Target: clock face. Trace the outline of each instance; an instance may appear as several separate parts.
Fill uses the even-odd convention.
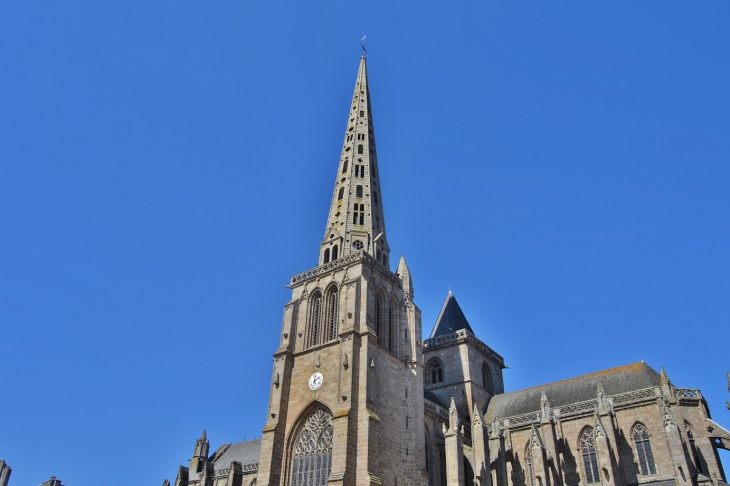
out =
[[[310,377],[309,382],[309,388],[314,391],[318,389],[322,385],[323,381],[323,376],[321,373],[317,372]]]

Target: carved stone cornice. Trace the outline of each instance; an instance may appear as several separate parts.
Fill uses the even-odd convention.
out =
[[[379,262],[365,251],[356,251],[334,261],[324,264],[292,277],[289,287],[296,284],[320,277],[326,274],[347,266],[358,263],[366,263],[370,266],[376,268],[381,275],[401,288],[402,284],[400,278],[384,265]]]
[[[468,341],[472,343],[502,366],[505,369],[504,358],[480,340],[472,333],[465,329],[461,329],[450,333],[424,340],[422,344],[422,348],[424,351],[438,347],[443,345],[447,345],[455,342],[464,341]]]

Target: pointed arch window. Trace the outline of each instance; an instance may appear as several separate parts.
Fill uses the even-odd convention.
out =
[[[330,260],[330,249],[328,248],[324,250],[323,264],[324,263],[328,263]]]
[[[332,461],[332,453],[333,431],[332,416],[326,409],[319,407],[306,420],[294,443],[292,454],[292,473],[291,486],[326,486],[331,469]]]
[[[333,261],[337,259],[338,257],[338,245],[334,245],[332,249],[332,259]]]
[[[595,438],[594,429],[591,427],[586,427],[580,435],[580,447],[587,484],[600,482],[599,470],[598,465],[595,444]]]
[[[320,344],[321,339],[320,339],[322,319],[322,294],[318,291],[314,291],[310,299],[307,330],[307,334],[305,342],[306,348],[308,348]]]
[[[493,389],[492,376],[488,365],[485,361],[482,366],[482,371],[483,387],[488,393],[493,394]]]
[[[327,312],[326,333],[326,341],[331,341],[337,338],[338,324],[338,292],[336,287],[332,286],[327,292],[326,299]]]
[[[524,455],[526,464],[526,471],[528,475],[525,482],[529,485],[532,486],[534,485],[534,472],[531,454],[531,445],[529,441],[526,446]]]
[[[428,364],[426,370],[426,375],[427,385],[435,385],[444,381],[444,377],[443,364],[438,358],[433,358]]]
[[[376,333],[378,337],[378,345],[388,350],[388,339],[389,335],[388,330],[388,316],[387,301],[385,295],[381,292],[377,293],[376,306]]]
[[[348,159],[345,159],[343,165],[342,173],[346,173],[348,169]]]
[[[337,199],[340,200],[342,200],[344,195],[344,187],[341,187],[339,190]]]
[[[707,474],[707,468],[701,455],[699,450],[696,445],[694,434],[692,427],[688,422],[685,422],[685,429],[694,463],[698,473]]]
[[[356,197],[360,198],[363,197],[363,186],[361,185],[357,185],[356,188]]]
[[[393,299],[389,302],[388,311],[388,320],[389,324],[388,329],[388,350],[394,354],[398,354],[397,343],[397,336],[400,334],[397,329],[398,317],[398,307],[397,302]]]
[[[652,475],[656,474],[656,468],[649,438],[649,434],[645,426],[641,423],[637,423],[632,430],[632,437],[635,443],[639,467],[642,475]]]
[[[356,153],[361,154],[365,153],[364,152],[364,149],[362,144],[359,144],[358,147],[358,152]]]

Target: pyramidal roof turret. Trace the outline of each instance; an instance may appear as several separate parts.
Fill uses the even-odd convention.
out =
[[[450,289],[430,336],[432,338],[454,332],[458,330],[465,329],[474,334],[464,314],[456,300]]]
[[[360,60],[358,72],[350,109],[324,237],[320,250],[319,264],[321,265],[358,251],[366,252],[388,267],[390,250],[386,238],[385,223],[379,176],[373,120],[367,72],[366,58],[363,54]]]

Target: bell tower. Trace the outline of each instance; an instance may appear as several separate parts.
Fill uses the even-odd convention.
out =
[[[292,299],[285,305],[279,346],[274,355],[269,404],[263,433],[257,482],[258,486],[391,485],[426,485],[428,481],[423,446],[425,440],[420,311],[413,302],[412,277],[404,258],[400,259],[396,274],[391,271],[379,177],[365,55],[360,62],[324,237],[319,249],[318,266],[291,278]]]

